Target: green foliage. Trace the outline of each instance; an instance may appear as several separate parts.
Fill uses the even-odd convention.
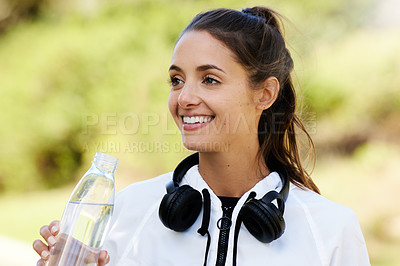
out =
[[[102,137],[101,127],[97,125],[89,128],[85,120],[87,114],[93,114],[98,117],[107,112],[118,114],[129,112],[139,113],[144,111],[151,112],[154,107],[165,101],[165,97],[149,97],[149,87],[154,95],[160,94],[166,96],[169,88],[161,80],[166,80],[166,67],[172,46],[171,32],[165,29],[173,22],[168,22],[166,13],[161,13],[159,9],[135,9],[134,13],[122,8],[110,7],[103,10],[94,17],[72,15],[56,20],[50,17],[31,24],[23,23],[3,37],[0,47],[2,91],[0,102],[2,110],[0,117],[2,128],[0,135],[2,141],[0,173],[0,190],[32,189],[42,185],[53,187],[64,184],[74,178],[82,162],[83,145],[92,143]],[[157,17],[159,20],[146,19]]]
[[[310,72],[307,78],[308,82],[305,92],[307,103],[315,112],[322,115],[332,113],[345,120],[347,124],[355,124],[362,117],[367,117],[373,122],[377,122],[389,114],[400,112],[400,92],[397,85],[400,81],[400,59],[397,55],[400,51],[400,37],[392,31],[380,32],[371,30],[356,33],[338,42],[320,47],[317,53],[317,58],[320,58],[314,71]]]

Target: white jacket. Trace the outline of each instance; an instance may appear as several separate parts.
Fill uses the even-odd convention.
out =
[[[237,266],[245,266],[269,265],[276,266],[311,266],[315,265],[332,266],[362,266],[370,264],[364,239],[355,212],[341,205],[334,203],[307,189],[301,189],[290,183],[289,195],[286,202],[284,216],[286,227],[284,234],[278,239],[268,244],[261,243],[247,231],[246,227],[242,223],[238,240]],[[163,196],[166,192],[165,184],[172,179],[172,173],[167,173],[156,178],[133,184],[117,194],[110,232],[103,249],[108,251],[111,257],[110,265],[155,266],[167,266],[171,265],[188,266],[203,266],[206,249],[207,236],[202,236],[196,231],[201,227],[202,217],[202,212],[192,227],[182,233],[177,233],[165,227],[160,220],[158,214],[159,205]],[[222,215],[221,202],[198,173],[198,164],[187,172],[180,185],[187,184],[200,191],[206,187],[211,195],[211,210],[209,230],[211,237],[211,243],[207,261],[207,265],[216,265],[219,232],[217,221]],[[228,253],[225,265],[232,266],[233,254],[234,228],[239,211],[251,191],[257,192],[256,198],[260,198],[271,190],[281,191],[281,180],[277,173],[273,172],[257,184],[239,200],[232,214],[232,224],[229,237]]]

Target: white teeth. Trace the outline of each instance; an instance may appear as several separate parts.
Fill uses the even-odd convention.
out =
[[[183,122],[187,124],[201,123],[205,123],[210,121],[214,118],[207,116],[194,116],[190,117],[186,116],[183,116]]]

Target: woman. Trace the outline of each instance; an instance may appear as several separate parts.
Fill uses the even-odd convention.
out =
[[[305,133],[312,145],[311,139],[296,114],[296,97],[290,74],[293,68],[293,61],[283,39],[277,14],[268,8],[256,7],[239,11],[224,9],[217,9],[197,15],[182,33],[175,47],[170,65],[171,90],[168,103],[170,111],[182,135],[182,141],[187,149],[199,152],[184,160],[175,171],[150,180],[132,185],[118,194],[110,233],[99,259],[99,264],[126,265],[329,265],[370,265],[364,240],[355,214],[345,207],[331,202],[319,195],[318,189],[302,166],[297,148],[295,127]],[[54,245],[59,223],[54,222],[49,226],[42,227],[41,234],[50,246]],[[48,255],[49,247],[37,239],[34,243],[34,248],[43,258],[37,262],[43,264]]]

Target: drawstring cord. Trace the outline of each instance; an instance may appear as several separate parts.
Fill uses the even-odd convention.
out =
[[[243,220],[242,219],[240,213],[239,214],[237,218],[235,226],[234,239],[233,256],[233,266],[236,266],[237,264],[237,248],[238,238],[240,230],[241,225]],[[252,198],[253,198],[257,195],[256,194],[255,192],[251,192],[249,196],[246,201],[246,202]]]
[[[203,265],[206,266],[207,264],[208,255],[211,242],[211,237],[208,228],[209,228],[211,208],[211,202],[210,195],[207,189],[203,189],[202,191],[204,202],[203,201],[204,206],[202,224],[200,228],[199,228],[197,232],[201,235],[203,236],[207,234],[207,240],[205,256]],[[238,244],[237,246],[239,234],[242,221],[241,215],[238,215],[235,226],[234,238],[233,257],[233,266],[237,266],[237,250]],[[255,192],[251,192],[249,196],[246,201],[246,202],[257,195],[256,194]]]
[[[205,256],[203,265],[206,266],[208,257],[209,250],[211,242],[211,237],[208,229],[209,227],[210,219],[211,207],[211,203],[210,194],[207,189],[203,189],[202,191],[204,202],[203,216],[202,223],[201,227],[199,228],[197,232],[201,235],[203,236],[207,234],[207,242]]]
[[[241,217],[239,215],[238,217],[235,226],[234,239],[233,256],[233,266],[236,266],[237,256],[237,245],[239,233],[242,221]]]

